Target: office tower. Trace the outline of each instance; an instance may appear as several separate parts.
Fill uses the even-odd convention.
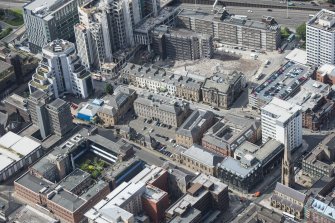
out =
[[[59,98],[57,98],[46,106],[50,127],[50,131],[59,136],[62,136],[68,132],[73,128],[71,109],[70,108],[70,104],[63,100]]]
[[[46,138],[50,133],[49,123],[47,111],[46,106],[46,104],[52,101],[53,95],[51,95],[41,91],[36,91],[32,93],[31,93],[28,99],[28,109],[31,119],[32,123],[38,126],[40,130],[40,133],[42,138]]]
[[[54,100],[53,95],[39,90],[36,90],[29,96],[28,101],[28,110],[31,117],[32,123],[38,126],[40,130],[41,137],[45,138],[52,133],[53,133],[59,136],[62,136],[68,132],[73,128],[72,120],[72,116],[70,108],[70,104],[61,99],[58,98]]]
[[[79,13],[80,23],[76,24],[75,29],[76,42],[79,56],[83,59],[83,63],[90,69],[100,69],[102,64],[113,62],[113,52],[125,48],[134,46],[133,27],[140,22],[142,17],[140,7],[140,2],[137,0],[92,0],[79,7]]]
[[[306,40],[307,62],[310,65],[319,66],[325,64],[335,64],[335,32],[334,28],[335,18],[335,12],[323,9],[312,17],[306,24]]]
[[[23,14],[30,51],[34,53],[40,52],[47,43],[52,41],[56,39],[61,39],[70,40],[74,41],[74,34],[73,27],[79,20],[77,6],[84,2],[84,0],[36,0],[26,4],[23,8],[24,13]]]
[[[288,150],[292,150],[298,147],[302,144],[302,122],[301,107],[297,105],[294,105],[286,101],[282,100],[278,98],[273,98],[273,100],[268,104],[261,109],[262,140],[263,144],[270,138],[274,139],[286,145]]]
[[[39,90],[52,93],[57,98],[66,93],[71,93],[86,99],[93,89],[91,74],[82,63],[78,55],[76,54],[75,45],[69,41],[61,40],[55,40],[43,47],[43,58],[31,80],[28,85],[29,87],[30,93]]]

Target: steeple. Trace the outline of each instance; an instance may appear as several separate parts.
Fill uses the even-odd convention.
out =
[[[282,184],[287,185],[285,186],[291,187],[295,184],[294,171],[294,164],[292,160],[291,152],[291,148],[289,144],[287,143],[291,141],[287,138],[291,136],[290,135],[288,132],[288,127],[285,132],[284,141],[284,156],[282,162],[282,181],[281,179]]]

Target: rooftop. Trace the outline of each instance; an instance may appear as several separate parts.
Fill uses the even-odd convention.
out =
[[[205,127],[205,123],[207,122],[211,122],[214,118],[214,114],[210,111],[199,109],[192,112],[192,113],[184,122],[178,129],[176,133],[190,137],[192,137],[200,133],[203,128]]]
[[[159,82],[163,82],[170,85],[179,86],[186,86],[187,88],[198,89],[200,90],[202,82],[200,80],[196,80],[192,75],[183,75],[175,73],[173,73],[170,71],[166,69],[160,67],[147,65],[139,65],[131,63],[127,63],[127,64],[124,69],[123,67],[122,73],[125,75],[130,75],[147,79],[154,80]]]
[[[261,164],[256,160],[255,161],[254,157],[247,154],[243,157],[242,157],[241,161],[235,159],[231,157],[226,157],[219,165],[219,167],[225,171],[229,172],[240,177],[241,178],[245,178],[249,177],[251,173],[252,173],[259,168],[261,168]],[[242,159],[245,159],[245,161],[247,164],[242,163]]]
[[[111,223],[120,221],[120,219],[125,222],[127,222],[134,218],[133,214],[115,205],[110,205],[109,207],[101,210],[97,211],[94,209],[93,208],[89,210],[85,213],[85,217],[96,222],[107,223],[111,222],[113,222]]]
[[[324,31],[333,32],[335,31],[335,25],[334,27],[335,19],[335,13],[332,11],[326,9],[322,9],[322,10],[315,14],[311,19],[307,21],[307,25],[308,25],[315,28],[320,29]]]
[[[15,162],[17,162],[32,152],[41,147],[41,145],[37,142],[31,139],[26,136],[22,137],[12,132],[7,132],[5,135],[0,138],[0,170],[2,170],[11,164]]]
[[[281,194],[283,194],[297,201],[304,203],[306,198],[306,195],[290,187],[284,185],[278,182],[277,182],[276,186],[275,191]]]
[[[319,101],[328,96],[331,90],[330,91],[330,86],[321,82],[310,79],[302,85],[301,88],[300,92],[288,100],[288,102],[301,106],[303,112],[304,112],[315,107],[319,105]]]
[[[164,191],[158,188],[151,185],[146,185],[146,187],[145,191],[143,195],[146,199],[153,200],[151,201],[157,202],[164,198],[164,197],[168,196],[167,192]]]
[[[32,13],[42,18],[48,15],[54,13],[52,12],[56,11],[70,2],[74,1],[72,0],[47,0],[49,1],[41,0],[35,0],[31,2],[30,2],[25,5],[24,4],[24,9],[32,11]]]
[[[194,37],[201,39],[208,39],[212,37],[208,34],[204,34],[195,32],[191,30],[179,28],[176,28],[165,25],[161,25],[157,27],[156,26],[153,32],[154,33],[162,33],[173,36],[180,36],[184,38],[187,37],[191,38]]]
[[[331,76],[335,76],[335,65],[329,64],[324,64],[316,71],[323,76],[327,75]]]
[[[75,50],[75,47],[73,43],[66,40],[64,40],[56,39],[49,43],[45,46],[43,48],[43,53],[46,54],[49,52],[50,52],[53,54],[62,54],[70,50]],[[58,0],[61,1],[67,1],[65,0]],[[72,0],[67,0],[70,1]]]
[[[167,172],[166,170],[160,167],[153,165],[152,166],[148,166],[145,168],[143,170],[129,181],[135,183],[142,182],[146,184],[147,184],[155,180],[164,174],[168,173]]]
[[[219,147],[226,147],[232,150],[234,150],[245,141],[251,139],[252,136],[259,130],[260,126],[260,122],[259,120],[242,117],[226,115],[224,118],[212,126],[204,135],[203,140],[211,144],[213,144]]]
[[[84,181],[90,178],[90,174],[80,169],[76,169],[59,182],[59,186],[60,185],[65,189],[71,192],[80,184]]]
[[[20,96],[16,94],[13,94],[9,96],[5,99],[5,103],[7,103],[17,107],[20,107],[20,109],[25,110],[27,110],[25,106],[25,105],[27,102],[27,100],[23,97]]]
[[[270,25],[261,21],[249,20],[247,18],[239,17],[231,15],[225,10],[219,10],[218,12],[214,13],[208,10],[202,9],[192,10],[194,9],[184,9],[178,14],[179,16],[190,17],[195,18],[200,20],[213,21],[219,23],[225,23],[243,27],[246,27],[256,29],[275,31],[280,28],[279,25],[275,24]]]
[[[243,73],[235,71],[228,75],[218,74],[220,75],[215,75],[211,77],[206,79],[204,84],[202,88],[209,89],[217,89],[219,92],[224,94],[228,92],[232,85],[233,85],[244,76]]]
[[[173,15],[177,14],[180,10],[179,7],[173,6],[166,6],[159,11],[159,15],[156,17],[150,17],[145,20],[136,27],[135,32],[144,32],[146,33],[150,31],[155,27],[163,23]]]
[[[193,222],[195,218],[196,219],[200,218],[201,214],[201,212],[197,209],[193,208],[189,208],[188,210],[181,215],[177,216],[176,216],[167,223],[186,223]]]
[[[48,104],[48,107],[55,108],[53,109],[58,109],[64,106],[67,102],[59,98],[56,98],[55,100]]]
[[[295,94],[298,90],[300,85],[304,83],[308,79],[312,73],[311,69],[306,66],[301,64],[297,64],[291,61],[284,65],[278,70],[271,74],[262,84],[257,87],[253,89],[249,96],[249,100],[253,106],[260,108],[264,104],[268,103],[273,99],[271,98],[277,97],[285,100],[286,99]],[[258,101],[256,105],[254,101]]]
[[[156,107],[160,110],[172,113],[178,116],[189,109],[189,102],[185,101],[177,100],[172,100],[169,98],[161,95],[155,94],[151,94],[147,96],[141,96],[137,98],[134,102],[140,104],[152,107]]]
[[[311,163],[316,167],[324,169],[328,168],[333,169],[334,167],[334,159],[335,139],[335,133],[333,133],[329,135],[310,152],[303,158],[303,162],[306,162]]]
[[[264,165],[273,157],[279,153],[283,151],[284,147],[281,143],[276,140],[270,139],[262,145],[258,146],[250,142],[245,141],[245,142],[240,145],[235,151],[234,155],[236,156],[243,157],[248,154],[255,157],[258,161]]]
[[[182,153],[183,155],[188,157],[194,160],[198,161],[203,164],[212,167],[214,167],[223,160],[223,157],[217,155],[213,153],[208,151],[201,146],[199,145],[193,144],[191,147]]]
[[[277,122],[284,123],[301,110],[301,106],[293,104],[287,101],[277,98],[273,98],[271,102],[262,108],[262,113],[266,113],[265,112],[272,114],[277,121]]]

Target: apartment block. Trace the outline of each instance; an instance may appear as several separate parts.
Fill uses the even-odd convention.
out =
[[[332,11],[324,9],[315,14],[312,18],[307,21],[306,26],[306,45],[307,59],[307,63],[316,67],[318,67],[324,64],[335,64],[335,52],[334,48],[335,34],[334,29],[335,17],[335,13]]]
[[[142,19],[141,3],[137,0],[130,1],[126,0],[111,1],[101,0],[90,0],[85,2],[82,6],[78,8],[80,21],[80,22],[74,27],[79,56],[83,59],[84,64],[91,70],[99,70],[107,73],[113,70],[117,65],[115,62],[116,54],[119,50],[123,50],[129,47],[134,47],[135,45],[133,34],[133,29]]]
[[[51,0],[47,1],[41,0],[35,0],[28,3],[23,6],[23,16],[27,31],[26,30],[30,50],[34,53],[40,52],[45,45],[50,42],[57,39],[62,39],[67,40],[74,41],[74,32],[73,27],[79,20],[77,6],[82,4],[85,0],[67,0],[63,1]]]
[[[134,109],[136,114],[141,117],[158,121],[159,122],[176,127],[180,127],[186,118],[187,118],[191,111],[189,107],[189,103],[185,101],[172,100],[166,97],[161,96],[157,95],[150,95],[146,97],[138,97],[134,102]]]
[[[231,106],[240,95],[245,85],[245,79],[244,74],[239,72],[235,71],[233,73],[225,75],[221,74],[219,75],[215,75],[211,77],[206,79],[202,87],[202,92],[203,102],[212,106],[227,109]]]
[[[261,109],[262,140],[264,144],[269,138],[277,140],[285,145],[288,149],[292,151],[298,147],[302,144],[302,121],[301,106],[293,104],[289,102],[282,100],[278,98],[273,98],[272,101]]]
[[[198,101],[202,100],[201,93],[202,80],[196,79],[190,75],[182,75],[173,73],[165,69],[159,67],[146,65],[141,66],[131,63],[127,63],[126,67],[120,72],[123,79],[132,84],[138,87],[148,89],[153,91],[156,93],[161,92],[165,92],[170,95],[182,98],[189,100]]]
[[[153,44],[152,42],[154,52],[159,55],[162,60],[167,58],[177,60],[194,60],[204,58],[211,58],[213,55],[213,43],[212,36],[206,34],[202,34],[198,33],[185,29],[171,28],[165,25],[160,26],[155,28],[152,33],[153,39]]]
[[[32,77],[32,80],[28,84],[30,93],[38,90],[51,93],[57,98],[66,93],[70,93],[83,98],[87,98],[92,93],[93,89],[91,74],[82,63],[80,57],[76,53],[75,45],[68,41],[58,39],[49,43],[42,48],[43,58]]]
[[[214,124],[215,120],[214,114],[210,111],[207,111],[198,109],[198,110],[193,111],[193,112],[178,129],[176,132],[176,143],[183,146],[187,148],[191,147],[194,144],[200,144],[202,138],[204,133]]]
[[[184,9],[178,14],[177,23],[178,27],[190,29],[196,32],[210,35],[215,39],[220,40],[223,44],[252,49],[260,49],[270,51],[276,50],[280,45],[281,40],[280,37],[280,27],[272,17],[265,17],[260,20],[262,21],[251,20],[247,19],[247,16],[230,15],[224,8],[214,13],[210,11],[201,9],[194,10],[188,9]]]

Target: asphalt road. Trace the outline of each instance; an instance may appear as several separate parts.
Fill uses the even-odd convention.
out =
[[[230,6],[226,7],[226,8],[230,13],[238,15],[246,15],[251,19],[260,21],[263,15],[270,16],[274,17],[277,22],[282,26],[286,26],[291,29],[294,29],[299,25],[306,22],[307,21],[310,14],[314,13],[310,11],[296,10],[289,10],[289,18],[287,18],[287,11],[284,9],[272,9],[272,11],[266,11],[269,9],[265,8],[254,8],[246,7]],[[202,5],[186,4],[182,4],[181,7],[194,9],[199,8],[207,10],[212,10],[212,6],[210,5]],[[252,10],[252,13],[248,13],[248,10]]]
[[[0,8],[22,8],[22,7],[26,2],[30,2],[27,0],[0,0]]]

